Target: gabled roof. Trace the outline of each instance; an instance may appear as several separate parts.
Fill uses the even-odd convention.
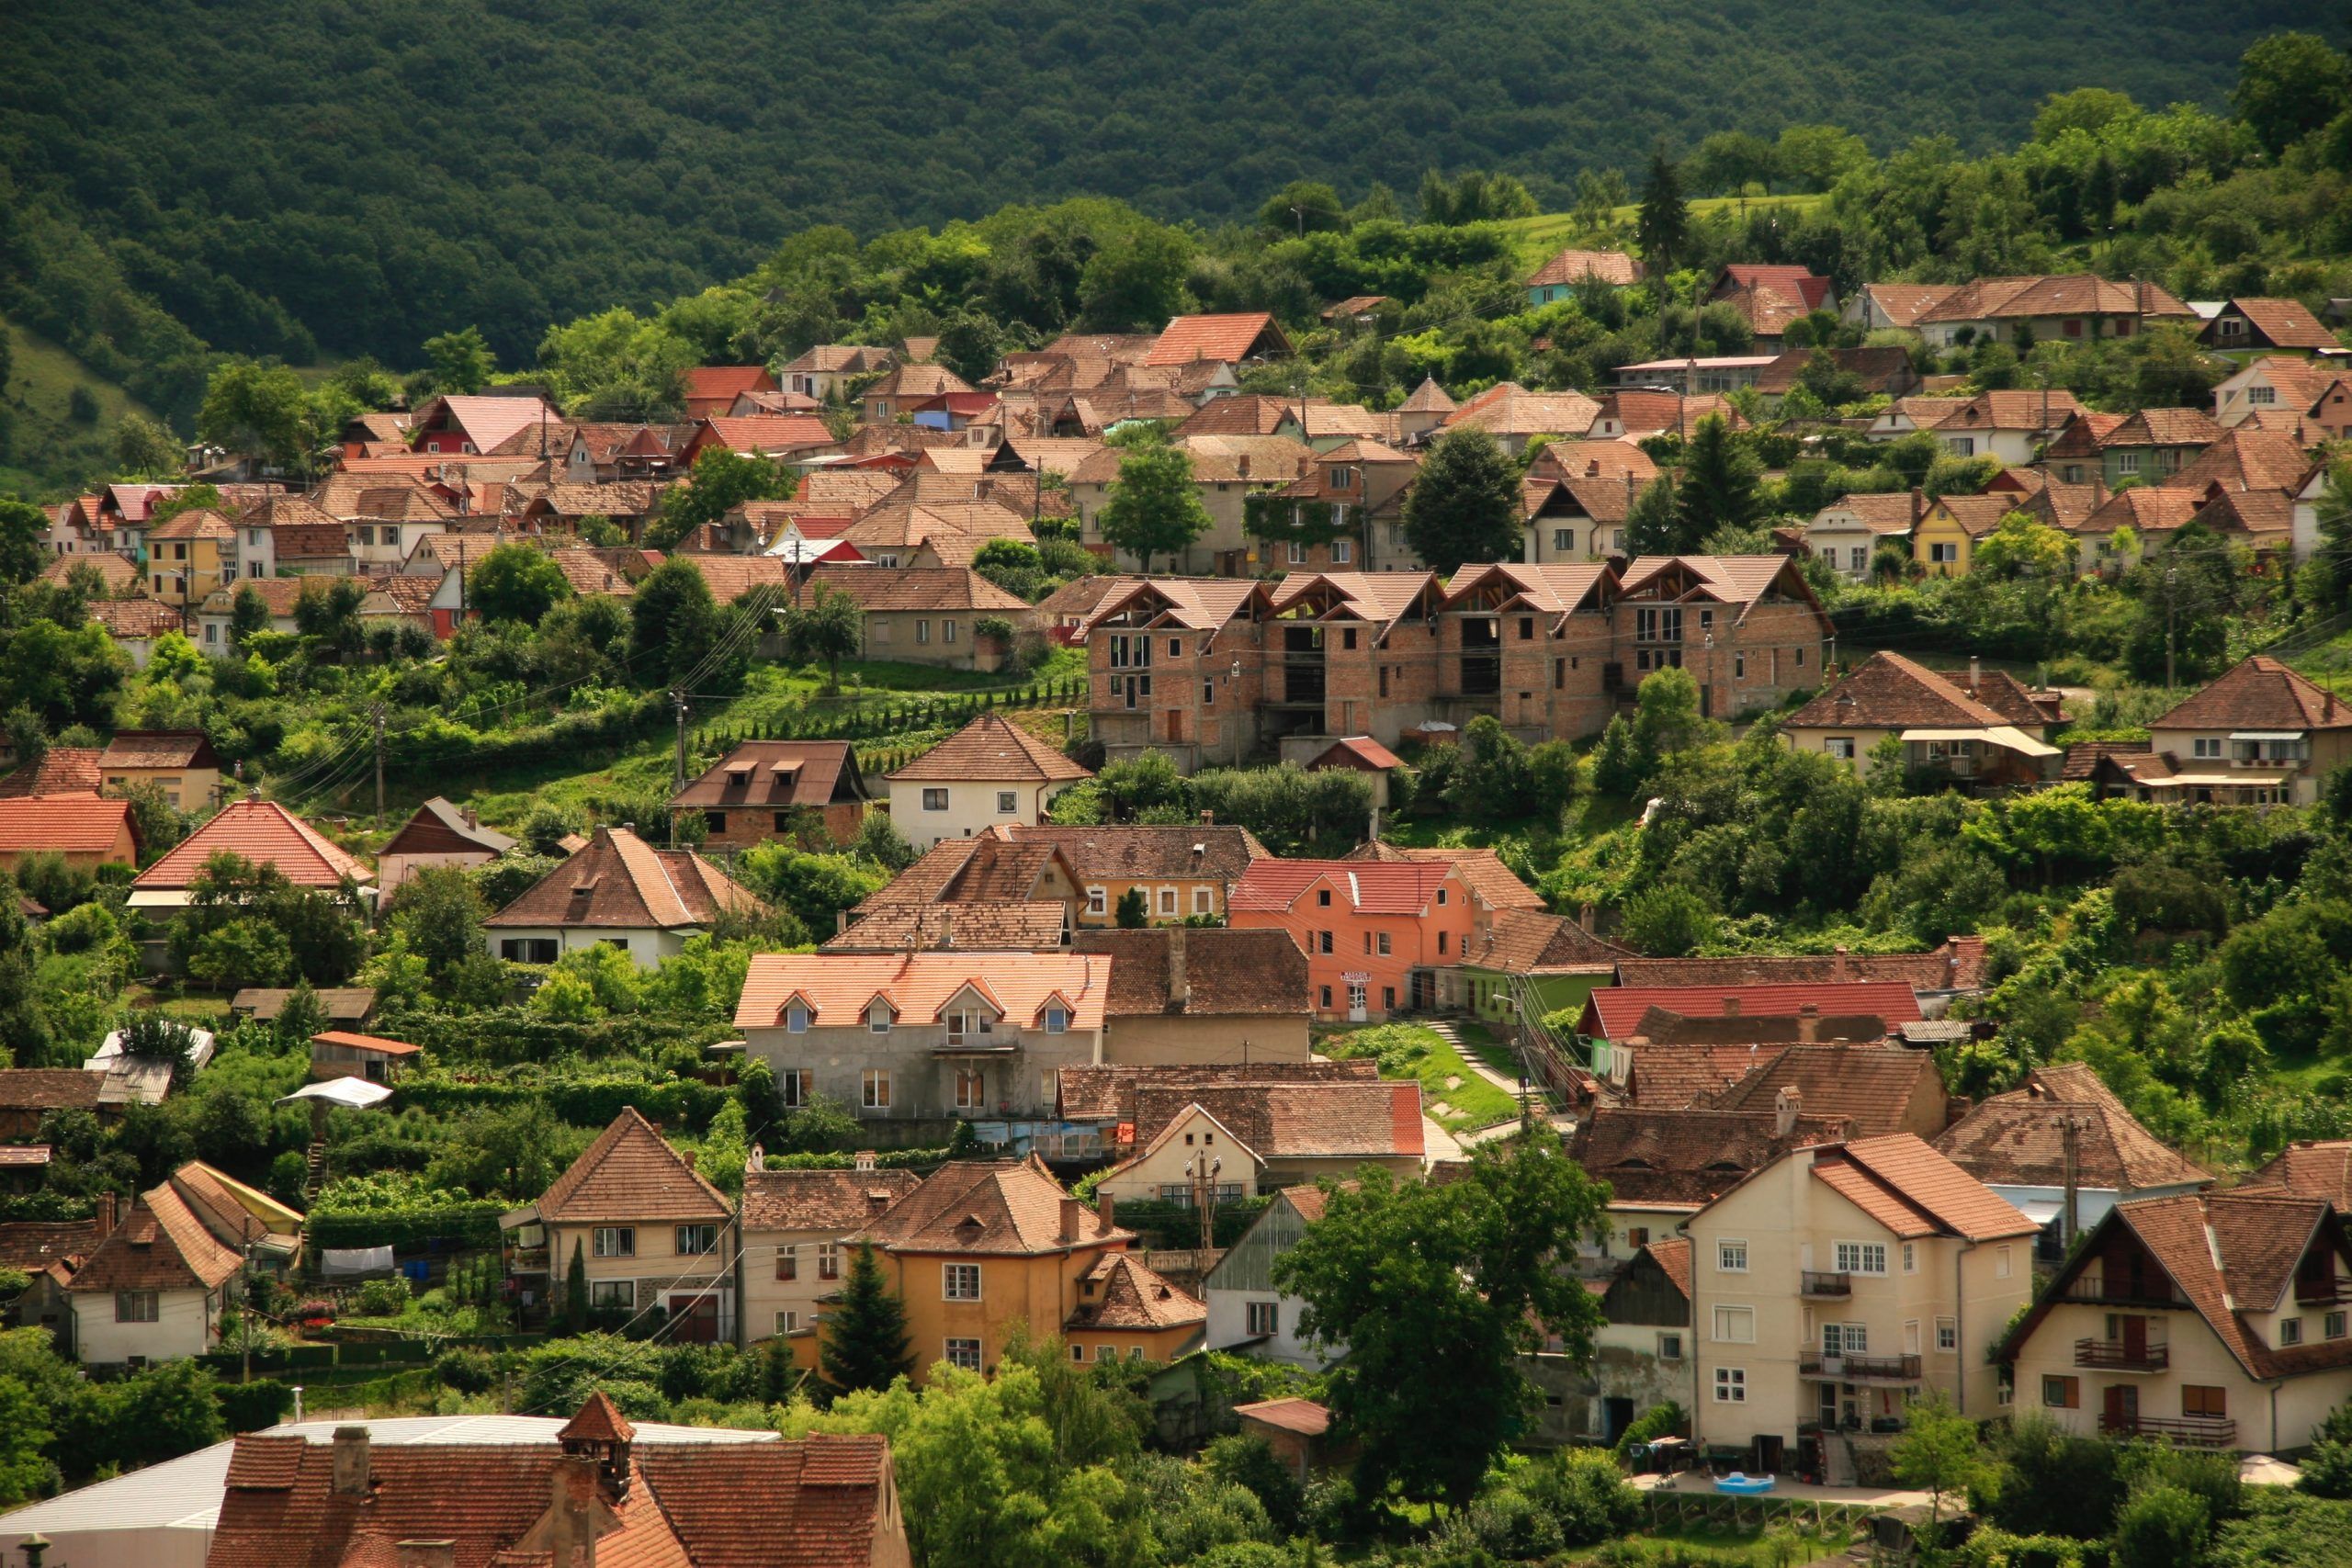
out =
[[[216,540],[233,539],[234,532],[225,518],[211,510],[200,507],[193,507],[175,513],[164,522],[151,528],[146,536],[150,541],[208,538]]]
[[[1946,412],[1933,428],[1939,434],[1973,429],[1992,431],[2010,430],[2031,432],[2057,429],[2081,409],[2071,392],[2061,389],[2003,389],[1981,392]]]
[[[2150,283],[2115,283],[2086,274],[1981,278],[1952,289],[1917,316],[1918,324],[1971,322],[1977,321],[2098,314],[2172,317],[2193,320],[2194,313],[2162,288]]]
[[[2201,729],[2301,731],[2352,728],[2352,702],[2338,702],[2334,694],[2273,657],[2254,654],[2149,724],[2152,730]]]
[[[1812,1175],[1900,1238],[1952,1235],[1973,1241],[2036,1234],[2041,1226],[1912,1134],[1898,1133],[1828,1145],[1791,1157],[1809,1158]]]
[[[1343,768],[1370,773],[1385,773],[1405,764],[1385,747],[1369,736],[1352,736],[1340,738],[1306,765],[1309,771],[1329,768]]]
[[[1290,352],[1290,344],[1269,312],[1252,312],[1182,316],[1172,319],[1152,345],[1143,363],[1149,366],[1171,366],[1204,360],[1232,364],[1240,362],[1255,351],[1283,355]],[[1268,340],[1267,349],[1260,350],[1261,340]]]
[[[1023,1161],[959,1161],[947,1163],[865,1228],[863,1235],[889,1252],[1036,1256],[1083,1247],[1123,1244],[1131,1234],[1103,1224],[1095,1206],[1078,1204],[1035,1156]],[[1063,1234],[1065,1201],[1073,1203],[1074,1232]]]
[[[29,1068],[0,1067],[0,1109],[21,1111],[44,1111],[55,1109],[96,1109],[106,1074],[79,1068]]]
[[[1374,1080],[1367,1082],[1285,1082],[1138,1087],[1136,1097],[1136,1138],[1144,1145],[1193,1106],[1199,1106],[1263,1159],[1419,1157],[1425,1146],[1419,1083]]]
[[[2026,688],[2005,671],[1935,671],[1902,655],[1881,650],[1788,716],[1783,725],[1795,728],[2044,727],[2055,721],[2055,716],[2036,704]]]
[[[1016,724],[994,712],[987,712],[888,776],[891,782],[931,783],[965,782],[1003,783],[1074,781],[1093,776],[1091,772]]]
[[[1818,600],[1786,554],[1746,556],[1644,556],[1632,560],[1620,579],[1623,595],[1632,595],[1679,583],[1685,584],[1677,600],[1683,602],[1703,599],[1747,606],[1779,590],[1818,608]]]
[[[1153,1331],[1204,1324],[1208,1315],[1205,1304],[1150,1269],[1140,1257],[1126,1251],[1105,1252],[1080,1282],[1080,1301],[1071,1309],[1063,1326],[1068,1331]]]
[[[74,1293],[135,1291],[216,1290],[243,1266],[243,1254],[216,1237],[173,1183],[167,1182],[141,1195],[115,1232],[100,1245],[65,1287]]]
[[[741,416],[715,415],[703,418],[696,439],[734,451],[763,453],[836,445],[836,439],[820,416],[810,414]]]
[[[560,423],[558,412],[536,396],[473,395],[454,394],[437,397],[418,411],[413,424],[420,431],[442,421],[463,433],[479,453],[487,453],[527,427],[546,423]]]
[[[438,795],[426,800],[384,847],[384,854],[441,852],[472,851],[497,856],[510,852],[517,840],[480,825],[479,820]]]
[[[701,856],[689,851],[654,850],[630,829],[598,826],[587,844],[484,923],[493,928],[678,930],[708,926],[723,910],[756,911],[763,907],[757,897]]]
[[[1630,951],[1589,931],[1574,919],[1536,909],[1503,906],[1494,910],[1483,933],[1471,937],[1460,960],[1462,965],[1495,969],[1513,974],[1609,973]]]
[[[1101,824],[1083,826],[1047,824],[1010,824],[990,829],[988,834],[1016,844],[1051,844],[1058,848],[1077,879],[1165,877],[1235,881],[1257,860],[1269,858],[1269,852],[1248,829],[1233,824],[1202,823],[1194,824]]]
[[[1501,437],[1540,434],[1581,437],[1591,429],[1603,406],[1585,394],[1577,391],[1532,392],[1512,382],[1502,382],[1456,407],[1442,422],[1445,429],[1474,424]]]
[[[910,902],[862,905],[846,929],[819,945],[824,953],[903,952],[910,948],[1050,952],[1069,946],[1072,923],[1069,904],[1060,900],[1026,898],[933,904]]]
[[[1434,379],[1433,376],[1425,376],[1424,379],[1398,408],[1404,412],[1451,412],[1459,405]]]
[[[820,1231],[845,1236],[921,1186],[922,1177],[908,1169],[769,1168],[746,1171],[742,1190],[742,1220],[746,1232]]]
[[[684,375],[684,396],[689,404],[717,400],[729,406],[740,393],[771,389],[776,385],[763,365],[746,366],[702,366],[688,368]]]
[[[93,600],[85,605],[85,615],[112,638],[127,641],[153,638],[183,630],[183,619],[177,609],[149,598]]]
[[[1526,280],[1525,288],[1534,288],[1581,283],[1589,279],[1614,287],[1628,287],[1639,281],[1643,272],[1639,262],[1622,251],[1566,249],[1554,255]]]
[[[1707,1107],[1714,1096],[1739,1081],[1763,1060],[1763,1048],[1750,1044],[1692,1044],[1640,1043],[1625,1047],[1630,1059],[1625,1077],[1625,1089],[1633,1103],[1645,1109],[1672,1110]]]
[[[2200,333],[2199,341],[2209,347],[2243,344],[2245,340],[2226,338],[2220,333],[2219,321],[2233,312],[2246,321],[2262,346],[2334,351],[2341,347],[2336,338],[2299,299],[2276,298],[2232,298]]]
[[[101,771],[220,769],[224,765],[202,730],[123,730],[116,732],[99,756]]]
[[[0,780],[0,799],[98,795],[102,782],[100,748],[50,747],[37,764],[18,766]]]
[[[852,798],[865,799],[865,793],[851,743],[838,740],[749,740],[741,742],[671,799],[672,809],[695,808],[821,807],[843,793],[844,783]]]
[[[1465,886],[1454,867],[1443,863],[1283,859],[1253,861],[1229,895],[1228,908],[1235,911],[1289,912],[1312,890],[1329,886],[1336,903],[1359,914],[1412,916],[1434,908],[1440,887],[1448,885]]]
[[[1120,576],[1098,602],[1082,630],[1091,634],[1102,621],[1134,608],[1158,606],[1152,624],[1170,624],[1188,630],[1214,631],[1232,620],[1264,612],[1272,602],[1267,583],[1252,579],[1148,578]]]
[[[1192,1092],[1204,1086],[1265,1084],[1377,1083],[1377,1064],[1368,1058],[1330,1060],[1315,1058],[1301,1062],[1237,1062],[1170,1066],[1094,1065],[1066,1066],[1057,1070],[1058,1113],[1067,1120],[1135,1121],[1139,1095],[1148,1089]]]
[[[1906,328],[1913,326],[1925,312],[1955,286],[1939,284],[1873,283],[1865,286],[1864,291],[1894,326]]]
[[[2198,491],[2217,483],[2226,490],[2297,490],[2310,472],[2313,463],[2296,436],[2287,433],[2241,425],[2225,432],[2168,480],[2179,489]]]
[[[819,1027],[862,1026],[866,1007],[879,998],[910,1025],[928,1025],[937,1021],[953,999],[971,988],[997,1008],[1010,1031],[1038,1029],[1048,1001],[1056,998],[1070,1011],[1067,1028],[1075,1034],[1091,1033],[1102,1026],[1114,961],[1105,957],[1069,952],[1012,952],[961,949],[880,953],[760,953],[753,956],[733,1018],[737,1029],[780,1028],[786,1003],[797,998],[814,1010]]]
[[[1783,1047],[1736,1082],[1708,1100],[1710,1107],[1729,1111],[1770,1111],[1785,1090],[1798,1094],[1806,1113],[1845,1118],[1858,1134],[1873,1137],[1902,1133],[1915,1102],[1924,1094],[1937,1106],[1936,1123],[1941,1125],[1945,1093],[1933,1054],[1899,1045],[1800,1043]]]
[[[1350,851],[1342,860],[1452,866],[1479,902],[1493,909],[1544,910],[1542,896],[1524,884],[1492,848],[1400,846],[1376,839]]]
[[[1935,1139],[1935,1147],[1973,1176],[1989,1184],[2057,1187],[2067,1182],[2067,1123],[2078,1129],[2074,1143],[2074,1178],[2080,1185],[2130,1193],[2151,1188],[2209,1184],[2212,1177],[2153,1135],[2084,1063],[2066,1063],[2032,1068],[2021,1088],[1988,1098]]]
[[[69,854],[104,853],[115,848],[129,833],[134,849],[138,840],[130,801],[80,796],[20,796],[0,799],[0,857],[13,857],[47,851]]]
[[[979,612],[1027,617],[1032,606],[969,567],[888,568],[876,566],[820,564],[808,574],[810,581],[849,595],[864,612]],[[933,533],[926,542],[936,545],[942,542],[942,536]],[[974,540],[975,547],[989,541],[982,538]]]
[[[1106,956],[1112,964],[1106,1013],[1114,1030],[1118,1019],[1176,1016],[1204,1018],[1304,1018],[1310,1012],[1307,957],[1287,933],[1275,929],[1158,928],[1129,930],[1082,928],[1072,937],[1072,952]],[[1174,956],[1179,941],[1183,945],[1183,996],[1176,995]]]
[[[1892,1023],[1922,1018],[1911,985],[1894,982],[1839,984],[1708,985],[1601,987],[1592,992],[1577,1027],[1580,1033],[1615,1040],[1630,1037],[1647,1010],[1654,1006],[1685,1016],[1796,1016],[1810,1004],[1823,1016],[1876,1016]]]
[[[1956,936],[1927,952],[1893,953],[1755,954],[1728,957],[1654,958],[1628,955],[1617,961],[1618,983],[1627,987],[1730,987],[1762,985],[1828,985],[1859,981],[1900,983],[1918,991],[1978,989],[1984,982],[1984,942],[1980,936]]]
[[[364,885],[373,874],[367,866],[275,801],[250,799],[232,802],[135,878],[133,889],[183,889],[192,886],[213,853],[232,852],[255,863],[273,866],[299,887],[333,888],[346,878]]]
[[[1065,881],[1074,885],[1078,880],[1068,860],[1051,840],[1021,841],[992,830],[970,837],[944,839],[857,907],[860,913],[906,904],[989,904],[1048,897],[1048,875],[1057,868]]]
[[[1609,1182],[1612,1204],[1702,1207],[1755,1170],[1796,1147],[1836,1140],[1850,1132],[1850,1123],[1841,1116],[1799,1115],[1787,1133],[1780,1132],[1775,1112],[1599,1106],[1579,1120],[1566,1149],[1570,1158],[1595,1179]]]
[[[633,1107],[627,1107],[548,1188],[535,1205],[541,1222],[574,1225],[598,1221],[643,1222],[724,1220],[731,1214],[729,1201],[664,1139],[658,1128]]]
[[[2352,1213],[2352,1139],[2301,1140],[2292,1144],[2246,1178],[2240,1191],[2279,1191],[2297,1196],[2324,1198],[2340,1214]]]

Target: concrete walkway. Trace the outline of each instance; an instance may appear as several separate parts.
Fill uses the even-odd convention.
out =
[[[1835,1487],[1813,1484],[1782,1478],[1764,1496],[1859,1506],[1894,1507],[1928,1505],[1931,1500],[1928,1492],[1895,1488]],[[1711,1477],[1700,1472],[1684,1472],[1676,1476],[1637,1475],[1630,1478],[1630,1484],[1645,1491],[1675,1492],[1695,1496],[1727,1497],[1733,1495],[1715,1492]]]
[[[1424,1168],[1429,1168],[1442,1161],[1460,1160],[1466,1156],[1463,1145],[1435,1120],[1424,1115]]]
[[[1496,1088],[1516,1099],[1520,1091],[1520,1083],[1516,1077],[1506,1075],[1487,1065],[1477,1053],[1466,1043],[1453,1020],[1441,1017],[1428,1021],[1427,1026],[1447,1042],[1474,1074]]]

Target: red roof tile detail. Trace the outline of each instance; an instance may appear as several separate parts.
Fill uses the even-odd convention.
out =
[[[273,800],[233,801],[137,877],[131,886],[138,889],[182,889],[193,885],[210,855],[224,852],[236,853],[255,863],[274,866],[297,886],[331,888],[345,878],[363,884],[373,874],[367,866]]]

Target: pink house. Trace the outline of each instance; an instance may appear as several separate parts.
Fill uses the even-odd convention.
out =
[[[1435,1005],[1435,971],[1459,964],[1471,940],[1476,905],[1455,863],[1261,859],[1251,863],[1227,898],[1228,923],[1237,928],[1279,929],[1288,932],[1308,957],[1310,1001],[1317,1018],[1352,1021],[1381,1021],[1406,1007]]]

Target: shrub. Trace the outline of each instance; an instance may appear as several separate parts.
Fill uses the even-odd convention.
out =
[[[355,1303],[359,1314],[367,1316],[398,1316],[406,1311],[412,1300],[405,1280],[394,1278],[369,1280],[362,1285],[356,1295]]]
[[[2118,1516],[2111,1554],[2113,1568],[2177,1568],[2200,1562],[2212,1523],[2204,1504],[2186,1490],[2170,1484],[2155,1484],[2133,1495]]]
[[[1664,1436],[1688,1434],[1688,1416],[1676,1402],[1669,1401],[1648,1408],[1627,1427],[1618,1441],[1615,1451],[1621,1459],[1629,1455],[1633,1447]]]

